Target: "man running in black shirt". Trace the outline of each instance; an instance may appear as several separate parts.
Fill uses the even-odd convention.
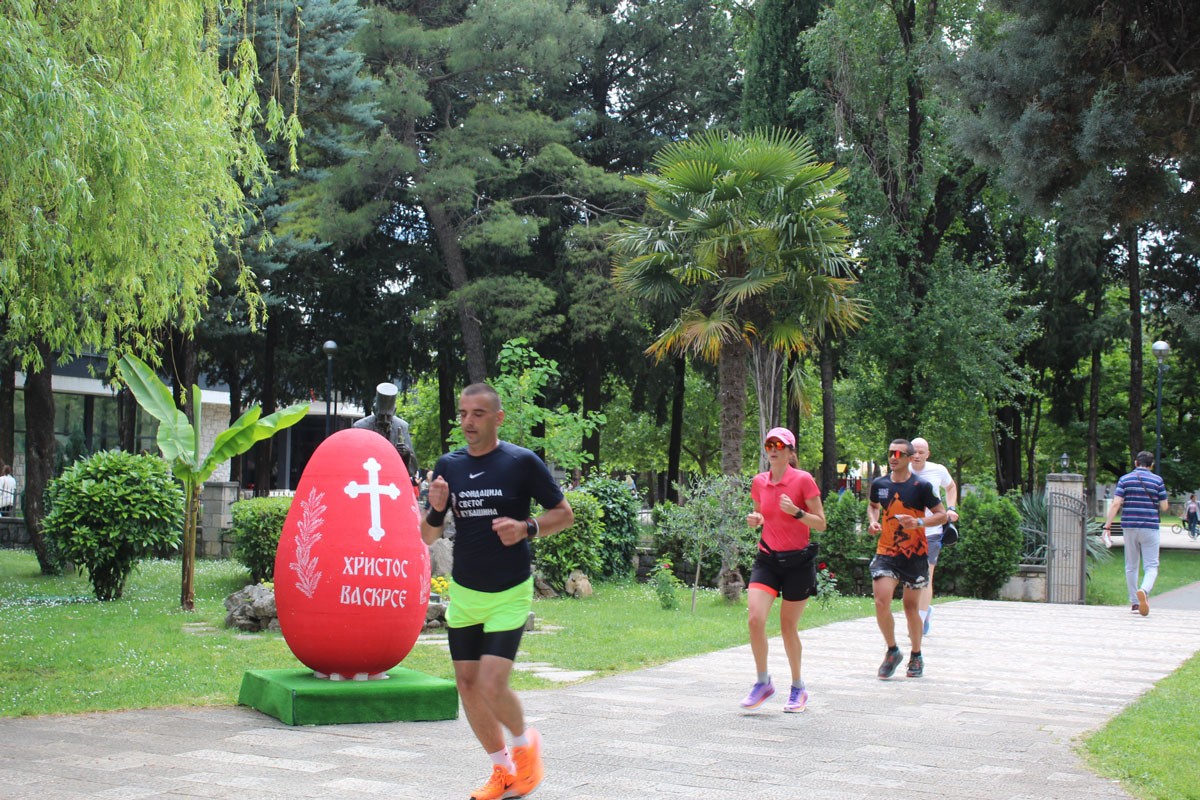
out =
[[[526,728],[521,702],[508,683],[532,601],[533,583],[529,539],[560,531],[573,525],[574,513],[544,463],[533,451],[499,440],[498,430],[504,418],[499,396],[490,385],[479,383],[468,386],[460,396],[459,423],[468,447],[443,455],[437,462],[428,495],[428,511],[420,529],[427,545],[441,538],[446,512],[453,511],[456,530],[447,622],[449,646],[458,689],[470,727],[494,763],[490,779],[471,795],[472,800],[492,800],[526,796],[538,786],[544,773],[540,736],[534,728]],[[546,509],[536,518],[529,516],[532,499]],[[511,754],[505,743],[504,728],[514,736]]]
[[[914,448],[908,440],[896,439],[889,445],[888,460],[890,473],[871,481],[868,514],[870,533],[880,535],[876,553],[870,565],[877,622],[888,648],[877,675],[881,679],[890,678],[902,660],[902,655],[896,643],[895,626],[891,605],[896,587],[902,580],[904,585],[902,601],[911,643],[911,653],[906,675],[920,678],[923,674],[923,657],[921,652],[922,624],[919,609],[920,592],[928,583],[928,564],[925,525],[942,525],[946,519],[944,507],[929,483],[914,476],[908,467]]]

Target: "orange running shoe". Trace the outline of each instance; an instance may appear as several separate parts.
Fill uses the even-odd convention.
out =
[[[542,758],[541,736],[535,728],[528,728],[525,735],[531,741],[528,746],[517,746],[512,749],[512,756],[517,768],[516,777],[512,784],[512,788],[518,797],[524,797],[530,794],[538,787],[544,776],[544,766]]]
[[[491,776],[483,786],[471,793],[471,800],[501,800],[520,797],[520,793],[514,790],[513,785],[517,777],[499,765],[494,765]]]

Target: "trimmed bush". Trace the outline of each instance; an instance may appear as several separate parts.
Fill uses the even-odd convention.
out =
[[[828,528],[822,532],[814,532],[813,537],[820,547],[818,560],[827,564],[829,571],[838,577],[838,588],[843,593],[852,593],[855,589],[853,577],[863,558],[870,559],[876,551],[877,538],[868,533],[866,515],[867,501],[856,498],[852,492],[847,491],[839,495],[831,495],[825,500],[824,507]],[[868,578],[866,585],[869,590],[871,584]]]
[[[182,490],[161,458],[113,450],[99,452],[78,461],[49,483],[46,496],[49,510],[44,520],[44,532],[63,557],[87,573],[97,599],[104,601],[119,599],[129,575],[141,560],[164,548],[178,549],[184,521],[184,498]]]
[[[596,498],[584,491],[568,491],[565,496],[574,513],[575,521],[572,527],[548,537],[535,539],[531,544],[535,568],[548,583],[557,590],[562,591],[571,572],[577,569],[590,577],[599,576],[602,566],[601,553],[605,532],[602,506]]]
[[[607,478],[593,478],[582,484],[581,489],[597,500],[601,507],[604,530],[601,542],[599,578],[604,579],[629,577],[635,570],[634,560],[640,533],[638,519],[640,500],[625,483]]]
[[[231,508],[232,520],[232,531],[235,542],[234,556],[250,571],[252,583],[272,580],[276,554],[283,527],[292,501],[291,497],[260,497],[237,501]]]
[[[1006,581],[1018,571],[1024,541],[1019,510],[1013,502],[989,489],[983,489],[961,497],[959,505],[961,538],[958,543],[942,550],[935,576],[935,586],[938,591],[952,589],[955,594],[990,599],[995,598]]]

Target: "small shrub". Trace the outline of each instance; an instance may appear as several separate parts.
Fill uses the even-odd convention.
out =
[[[823,504],[828,527],[822,532],[814,532],[813,537],[819,544],[821,561],[825,562],[832,574],[843,577],[842,586],[851,587],[853,583],[851,579],[860,559],[873,557],[878,540],[867,532],[866,508],[868,501],[858,499],[849,490],[840,495],[830,495]]]
[[[288,497],[260,497],[237,501],[232,507],[232,529],[235,542],[235,556],[250,572],[252,582],[272,581],[276,554],[280,537],[292,500]]]
[[[535,568],[549,584],[557,590],[562,591],[571,572],[578,569],[590,578],[599,575],[602,566],[601,551],[605,528],[602,505],[593,496],[583,491],[570,491],[565,494],[576,518],[572,527],[548,537],[536,539],[531,543]]]
[[[183,491],[171,474],[165,462],[156,456],[132,454],[114,450],[99,452],[77,461],[49,484],[47,490],[48,513],[43,522],[45,533],[65,559],[87,572],[97,599],[106,601],[120,598],[129,575],[140,561],[162,548],[177,549],[182,534],[184,505]]]
[[[827,604],[834,599],[841,596],[838,587],[837,575],[831,570],[827,562],[819,562],[817,570],[817,589],[816,600],[822,604]]]
[[[959,506],[961,538],[958,543],[942,550],[935,578],[939,585],[947,586],[952,583],[955,593],[985,599],[995,598],[1006,581],[1018,571],[1025,537],[1021,529],[1021,516],[1015,503],[987,488],[961,497]]]
[[[736,477],[718,476],[698,478],[686,486],[680,486],[681,505],[660,504],[653,510],[656,523],[655,546],[657,554],[676,565],[694,586],[715,586],[725,567],[745,571],[752,564],[760,531],[749,526],[745,519],[753,508],[747,481]]]
[[[671,562],[660,558],[650,575],[650,580],[661,607],[665,610],[673,610],[677,608],[679,603],[677,590],[685,585],[674,573]]]
[[[580,487],[599,502],[604,523],[604,531],[601,541],[599,578],[604,579],[629,577],[634,570],[634,563],[640,531],[638,520],[640,502],[625,483],[606,478],[592,478]]]

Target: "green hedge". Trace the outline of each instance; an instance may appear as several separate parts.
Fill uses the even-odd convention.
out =
[[[585,491],[566,491],[566,498],[574,513],[575,521],[570,528],[550,536],[534,540],[531,544],[534,560],[534,567],[551,586],[561,591],[571,572],[577,569],[590,577],[601,575],[602,561],[601,553],[605,532],[603,508],[598,500]]]
[[[1024,542],[1020,512],[1014,502],[990,489],[983,489],[961,496],[958,509],[960,516],[959,528],[961,537],[957,544],[943,549],[935,575],[935,591],[994,600],[1006,581],[1018,571]]]
[[[43,523],[44,534],[60,555],[88,574],[96,597],[102,601],[119,599],[129,575],[139,562],[164,548],[178,549],[184,521],[184,498],[182,489],[162,459],[152,455],[138,455],[115,450],[99,452],[77,461],[49,483],[46,494],[48,511]]]
[[[232,531],[235,542],[235,557],[249,570],[252,582],[272,581],[276,552],[284,524],[292,501],[291,497],[260,497],[237,501],[232,507]]]
[[[826,531],[814,532],[813,538],[819,545],[818,561],[827,564],[829,570],[836,577],[839,592],[843,594],[854,594],[856,589],[870,593],[870,577],[856,587],[856,572],[863,571],[861,559],[870,559],[874,554],[877,542],[876,538],[868,534],[866,513],[867,501],[856,498],[852,492],[847,491],[839,495],[831,495],[823,502],[827,525]]]
[[[593,478],[586,481],[580,488],[599,502],[604,526],[600,548],[600,570],[598,576],[602,579],[629,577],[634,572],[637,547],[640,532],[638,518],[641,505],[639,498],[631,491],[626,483],[606,478]]]

